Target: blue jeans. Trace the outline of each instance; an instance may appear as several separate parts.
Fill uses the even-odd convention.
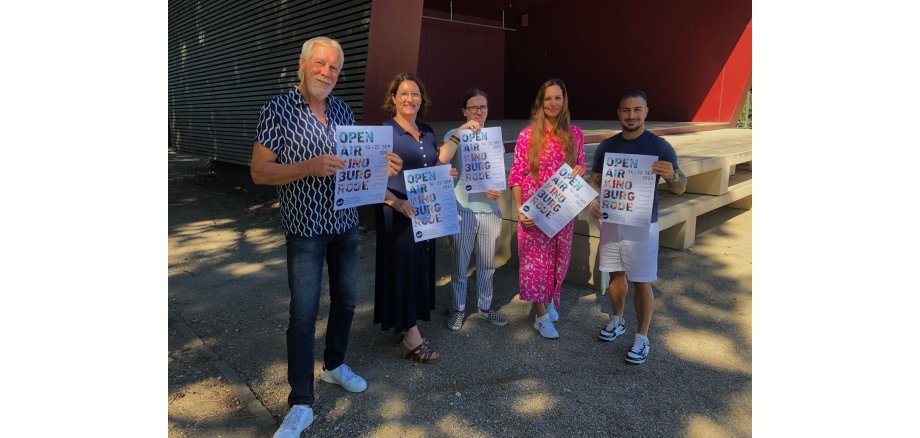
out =
[[[320,294],[324,259],[328,266],[330,301],[324,356],[325,369],[330,370],[343,364],[356,303],[356,283],[358,259],[359,233],[357,226],[340,234],[322,235],[304,237],[287,234],[287,257],[288,279],[291,294],[289,326],[287,332],[288,379],[291,389],[288,399],[289,406],[300,404],[312,405],[314,401],[313,374],[315,325],[320,301]]]

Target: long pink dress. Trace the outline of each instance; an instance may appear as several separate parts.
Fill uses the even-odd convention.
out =
[[[549,303],[551,298],[559,309],[561,286],[566,274],[570,260],[574,221],[571,221],[552,238],[535,226],[525,227],[518,221],[518,250],[520,261],[519,283],[520,299],[524,301]],[[544,182],[548,180],[565,161],[563,147],[554,139],[550,139],[540,156],[539,183],[530,176],[528,153],[531,137],[531,126],[521,131],[515,147],[513,162],[508,180],[508,187],[521,186],[521,204],[525,203]],[[584,136],[581,128],[575,125],[569,125],[575,141],[576,164],[584,167]]]

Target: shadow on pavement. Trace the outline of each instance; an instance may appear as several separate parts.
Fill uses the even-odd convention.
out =
[[[393,335],[373,326],[374,231],[361,233],[359,296],[346,362],[369,382],[369,390],[355,395],[316,379],[317,419],[305,436],[751,436],[751,212],[720,210],[698,237],[696,246],[684,252],[661,248],[659,259],[659,279],[655,284],[657,306],[650,334],[652,348],[649,362],[638,367],[623,362],[636,325],[631,297],[627,301],[627,334],[610,343],[600,342],[595,334],[608,321],[609,300],[591,287],[564,283],[558,341],[542,339],[532,327],[530,304],[517,299],[517,267],[509,264],[496,271],[493,307],[501,309],[511,322],[500,328],[472,316],[458,333],[446,329],[446,310],[452,294],[449,283],[437,289],[437,310],[419,327],[444,357],[438,365],[420,365],[401,358]],[[280,215],[273,196],[248,191],[219,182],[209,171],[205,159],[169,151],[169,310],[240,376],[258,399],[279,421],[287,411],[285,335],[289,298]],[[169,405],[170,436],[270,436],[272,431],[257,430],[250,413],[236,405],[231,391],[221,391],[220,374],[188,356],[180,342],[170,342]],[[316,376],[320,374],[326,319],[317,322]],[[450,258],[446,245],[439,245],[438,274],[449,275]],[[216,407],[196,412],[196,392],[200,388]],[[466,308],[476,307],[475,281],[471,278]],[[322,315],[328,312],[328,284],[323,284]]]

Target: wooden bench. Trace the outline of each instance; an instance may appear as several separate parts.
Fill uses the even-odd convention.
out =
[[[678,135],[665,137],[675,148],[678,155],[678,165],[688,178],[686,193],[679,196],[668,193],[663,182],[659,187],[659,215],[660,245],[675,249],[685,249],[691,247],[695,241],[696,217],[727,205],[739,208],[751,209],[752,189],[752,130],[741,129],[720,130]]]
[[[744,170],[740,171],[729,177],[726,191],[720,195],[710,195],[686,192],[685,194],[678,196],[666,191],[659,193],[659,242],[660,246],[676,249],[685,249],[691,247],[695,240],[697,217],[721,207],[726,206],[737,208],[750,209],[752,200],[752,174],[747,166]]]

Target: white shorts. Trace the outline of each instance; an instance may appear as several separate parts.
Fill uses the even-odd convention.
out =
[[[602,272],[625,272],[628,281],[635,282],[654,282],[657,278],[657,265],[659,241],[659,230],[658,223],[652,223],[647,227],[640,227],[620,225],[606,222],[600,222],[600,242],[598,250],[598,269]]]

